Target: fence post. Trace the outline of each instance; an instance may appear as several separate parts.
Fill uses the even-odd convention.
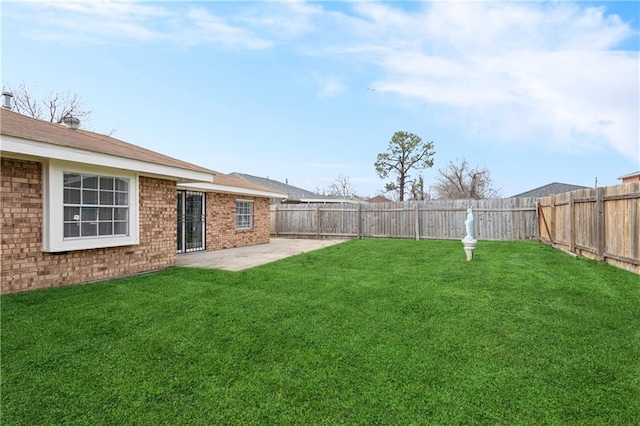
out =
[[[575,207],[574,192],[569,192],[569,220],[570,240],[569,244],[571,244],[569,248],[571,252],[575,253],[576,249],[576,226],[575,211]]]
[[[416,240],[419,240],[420,238],[419,216],[419,211],[418,206],[416,203],[414,206],[414,212],[415,232],[415,236]]]
[[[320,232],[320,209],[318,206],[316,209],[316,238],[319,238]]]
[[[542,210],[541,204],[538,197],[536,204],[536,215],[535,219],[536,219],[537,236],[538,238],[542,238],[542,231],[541,233],[542,228],[541,219],[542,219],[541,214],[541,208]]]
[[[596,221],[596,231],[597,253],[597,260],[602,261],[604,260],[605,246],[605,226],[606,226],[604,218],[604,188],[599,186],[596,190],[596,212],[597,216]]]
[[[278,237],[278,226],[279,222],[278,215],[278,207],[276,204],[275,209],[274,215],[275,225],[275,236]]]
[[[552,242],[555,241],[556,227],[556,196],[554,195],[550,195],[551,199],[550,230],[550,239]]]
[[[361,225],[362,211],[361,213],[362,208],[362,204],[358,202],[358,207],[356,213],[356,230],[357,238],[360,239],[361,237]]]

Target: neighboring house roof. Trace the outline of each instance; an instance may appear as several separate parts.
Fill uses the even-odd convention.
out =
[[[625,180],[623,179],[628,179],[633,177],[638,176],[640,175],[640,171],[638,171],[636,172],[630,173],[619,177],[616,179]]]
[[[588,187],[556,182],[552,183],[548,184],[528,191],[512,196],[512,198],[521,197],[543,197],[551,195],[574,191],[573,190],[584,189]]]
[[[230,173],[230,175],[261,186],[270,188],[275,191],[286,194],[286,201],[291,202],[314,203],[325,203],[329,202],[334,203],[352,202],[354,200],[327,196],[317,194],[310,191],[271,179],[236,172]]]
[[[246,181],[236,176],[215,172],[215,179],[213,183],[186,183],[178,185],[180,189],[187,189],[207,191],[254,196],[282,199],[287,199],[287,194],[255,183]]]
[[[0,112],[0,132],[2,136],[2,145],[0,149],[3,154],[10,153],[26,156],[56,159],[109,167],[117,167],[153,175],[170,177],[183,184],[208,184],[198,189],[282,199],[286,195],[278,193],[268,188],[255,184],[143,148],[106,135],[79,129],[71,129],[63,125],[32,118],[1,107]]]
[[[376,196],[367,200],[366,201],[370,203],[380,203],[391,202],[393,201],[381,195],[377,195],[379,196]]]

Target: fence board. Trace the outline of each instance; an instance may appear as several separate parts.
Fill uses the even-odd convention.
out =
[[[536,198],[510,198],[506,199],[472,200],[436,200],[417,202],[362,204],[356,206],[352,204],[336,205],[313,204],[305,205],[280,205],[271,209],[271,231],[273,235],[357,238],[402,238],[425,239],[462,239],[466,234],[464,222],[466,218],[466,208],[474,209],[476,238],[488,240],[532,239],[537,237]]]
[[[633,272],[640,273],[640,182],[606,187],[583,189],[555,196],[544,197],[539,200],[541,209],[548,223],[550,217],[556,226],[547,233],[543,224],[539,224],[540,238],[575,253],[610,263]],[[567,200],[573,200],[573,204]]]

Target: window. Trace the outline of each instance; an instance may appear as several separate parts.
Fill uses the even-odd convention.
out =
[[[236,230],[244,230],[253,229],[253,201],[236,200]]]
[[[51,159],[45,167],[43,199],[44,208],[43,223],[43,250],[51,252],[66,251],[139,244],[138,220],[138,179],[136,174],[124,171],[92,166],[81,167],[76,164]]]
[[[75,173],[76,172],[63,172],[63,178],[64,238],[88,238],[101,236],[128,235],[129,225],[129,191],[130,181],[126,178]]]

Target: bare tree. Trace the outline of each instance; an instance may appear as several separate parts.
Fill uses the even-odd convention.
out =
[[[327,195],[345,198],[356,197],[358,196],[355,189],[353,187],[350,182],[350,178],[340,174],[330,186],[329,190]]]
[[[83,98],[76,94],[51,92],[42,99],[37,99],[35,95],[35,88],[30,88],[22,81],[15,90],[8,85],[2,89],[12,92],[14,101],[13,109],[18,113],[42,120],[59,123],[65,115],[70,114],[80,119],[87,118],[91,115],[92,111],[85,109]]]
[[[422,175],[418,175],[420,176],[411,183],[411,191],[412,199],[421,201],[428,200],[431,198],[430,194],[425,191],[424,180]]]
[[[383,179],[387,178],[390,174],[396,175],[396,180],[385,185],[385,192],[393,192],[397,191],[399,197],[399,201],[403,201],[407,189],[410,185],[414,185],[418,182],[411,180],[410,173],[411,169],[423,169],[433,166],[433,157],[435,154],[433,142],[423,142],[419,136],[408,132],[399,131],[394,133],[386,152],[378,154],[376,162],[374,164],[377,174]]]
[[[86,125],[82,127],[87,128],[86,124],[90,119],[92,111],[85,108],[84,101],[80,95],[68,93],[59,93],[51,91],[48,95],[42,98],[37,98],[35,94],[35,87],[30,88],[23,82],[18,85],[17,90],[13,90],[10,85],[3,86],[3,91],[11,92],[13,96],[13,110],[21,114],[34,118],[56,123],[60,123],[65,115],[69,114],[79,119]],[[113,136],[117,131],[116,127],[105,129],[102,133],[109,136]]]
[[[445,199],[466,198],[475,199],[494,198],[498,196],[499,190],[493,188],[493,184],[490,172],[487,168],[477,168],[471,169],[466,159],[458,160],[457,158],[456,163],[450,161],[446,168],[438,170],[439,177],[437,181],[433,186],[438,198]]]

